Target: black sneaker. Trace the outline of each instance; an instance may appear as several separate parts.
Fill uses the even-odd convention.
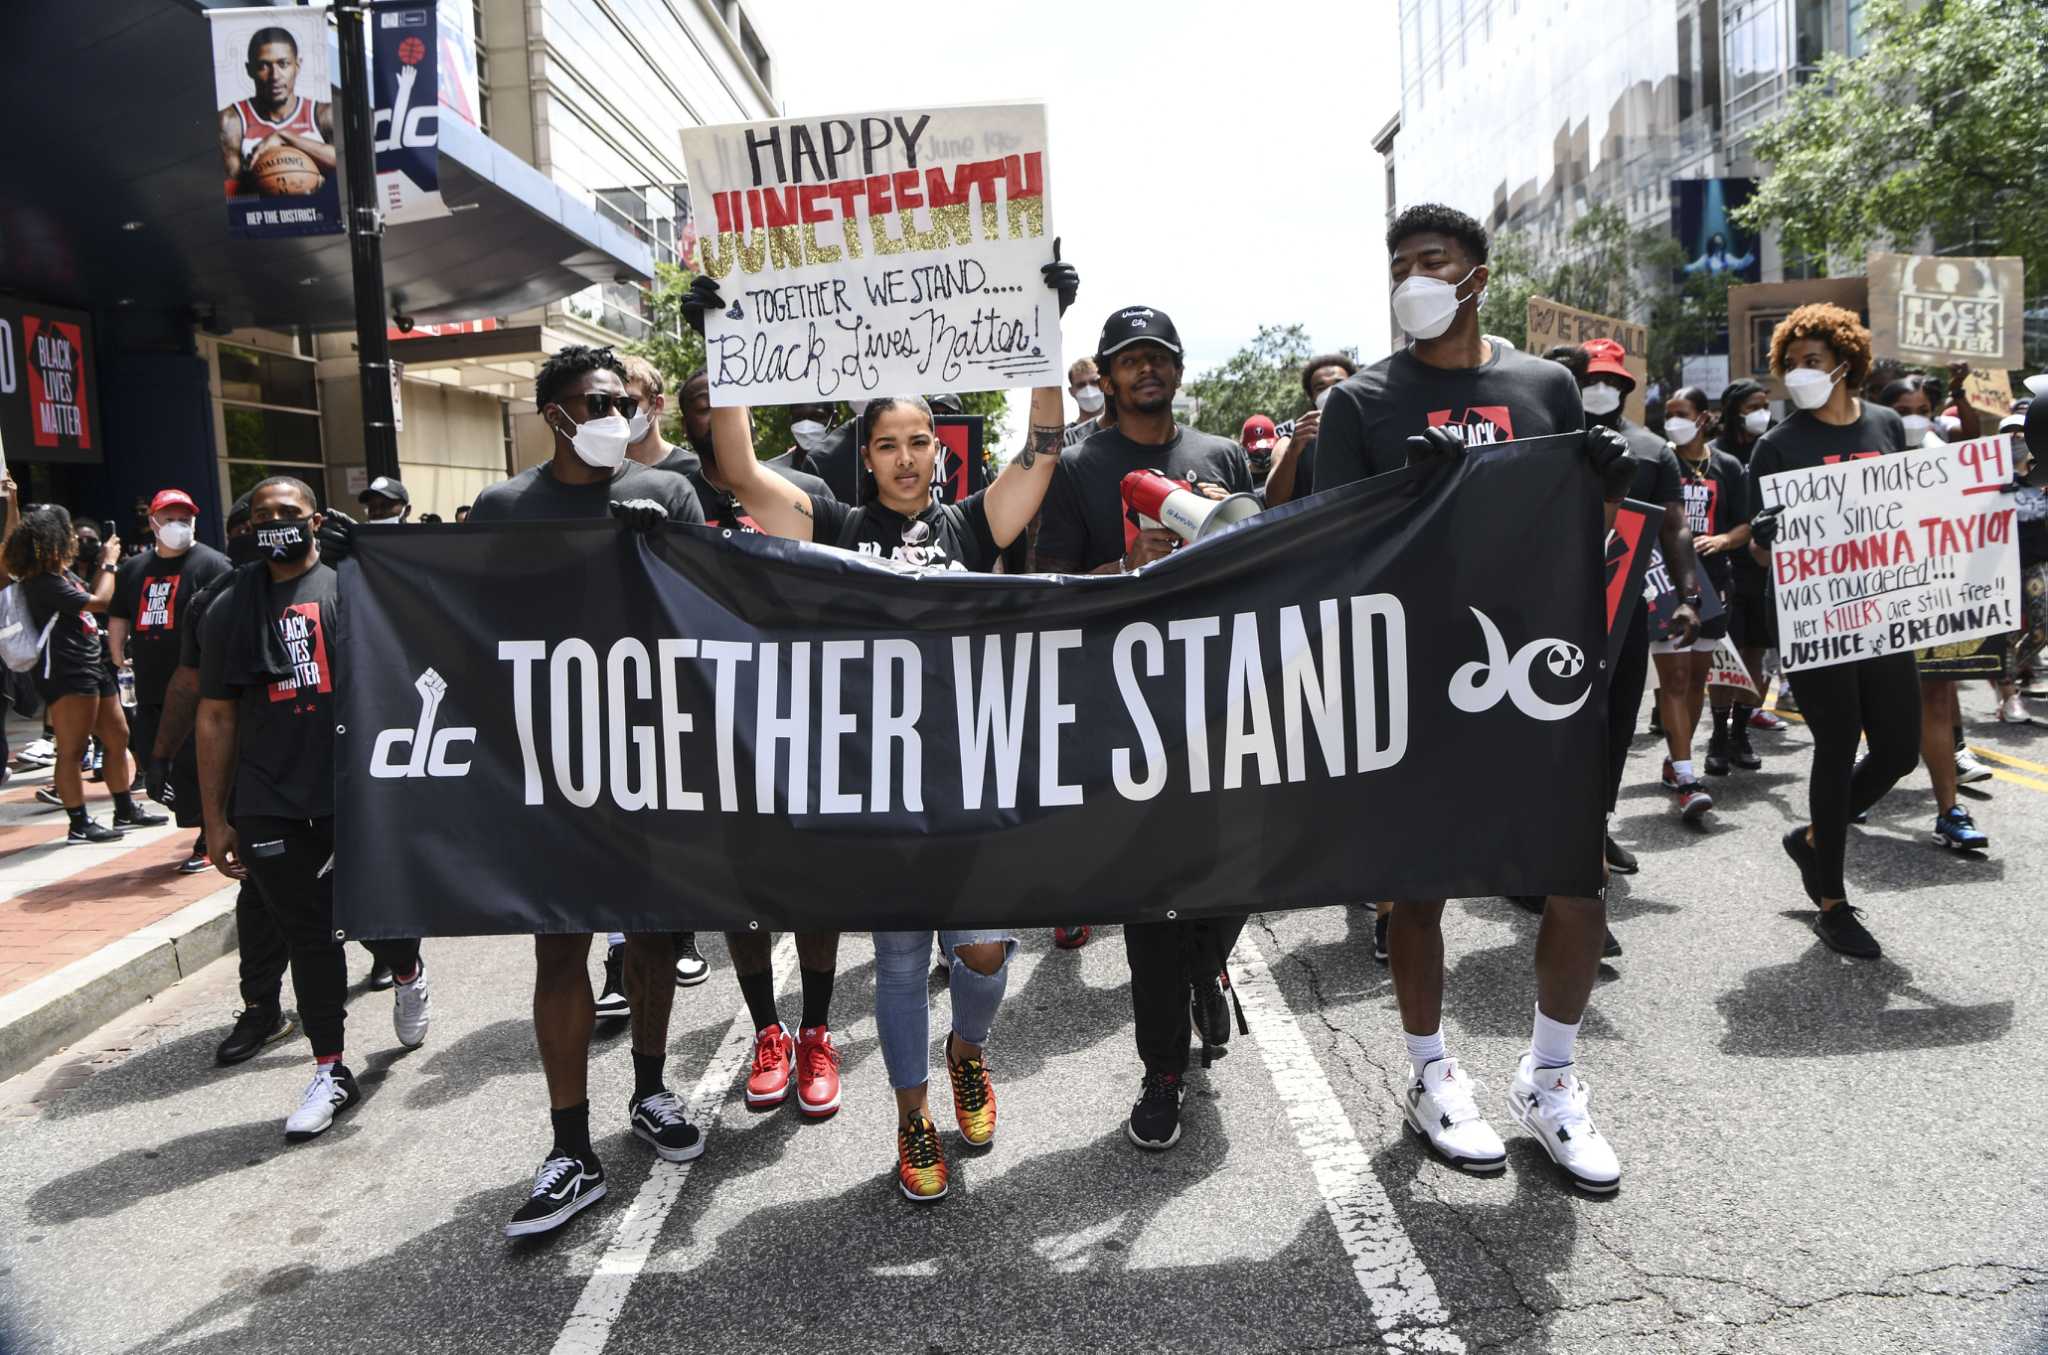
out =
[[[1606,928],[1604,937],[1602,954],[1603,958],[1616,958],[1623,954],[1623,948],[1611,930],[1611,928]]]
[[[1807,839],[1805,827],[1795,827],[1781,838],[1782,847],[1798,868],[1804,889],[1811,902],[1818,904],[1821,898],[1819,881],[1817,852]]]
[[[1231,1032],[1231,1010],[1224,977],[1220,974],[1198,976],[1191,981],[1191,1015],[1194,1028],[1205,1046],[1219,1051],[1228,1043]]]
[[[1184,1086],[1182,1077],[1177,1074],[1148,1072],[1142,1080],[1140,1097],[1133,1107],[1127,1125],[1127,1135],[1133,1144],[1145,1150],[1162,1151],[1175,1146],[1180,1136],[1180,1115]]]
[[[678,1163],[692,1160],[704,1153],[705,1141],[699,1130],[687,1121],[681,1099],[665,1088],[640,1100],[629,1100],[629,1122],[634,1135],[649,1143],[664,1160]]]
[[[698,951],[695,932],[683,932],[674,934],[675,958],[675,982],[678,987],[696,986],[708,980],[709,964]]]
[[[216,1049],[217,1064],[229,1066],[248,1060],[265,1046],[288,1036],[296,1026],[276,1005],[260,1007],[248,1007],[238,1014],[232,1030]]]
[[[132,811],[125,812],[117,808],[112,817],[113,824],[120,828],[144,828],[160,826],[169,822],[168,816],[149,810],[140,804],[136,804]]]
[[[1858,920],[1859,909],[1842,902],[1833,908],[1820,910],[1813,927],[1824,943],[1839,953],[1856,958],[1879,958],[1882,947]]]
[[[395,985],[395,976],[390,966],[380,960],[376,960],[366,983],[370,991],[386,991]]]
[[[606,1195],[604,1170],[593,1152],[582,1155],[553,1154],[543,1164],[536,1176],[528,1199],[505,1225],[504,1232],[507,1237],[531,1236],[551,1231]]]
[[[175,867],[176,873],[183,875],[190,875],[202,873],[212,868],[212,864],[208,855],[202,852],[189,856],[186,860]]]
[[[124,835],[120,830],[108,827],[88,818],[82,825],[73,824],[67,834],[67,844],[107,844],[121,841]]]
[[[63,802],[57,791],[51,786],[44,786],[37,790],[34,797],[37,803],[52,807],[63,808]]]
[[[1708,748],[1704,761],[1704,769],[1709,776],[1727,776],[1730,772],[1728,738],[1717,730],[1710,737]]]
[[[1612,872],[1624,874],[1635,874],[1639,869],[1639,862],[1633,854],[1619,844],[1608,833],[1604,840],[1604,848],[1606,863]]]
[[[1748,771],[1760,770],[1764,762],[1755,752],[1750,740],[1748,721],[1743,721],[1731,729],[1729,744],[1729,759],[1735,767]]]
[[[1378,963],[1385,964],[1389,962],[1388,937],[1388,927],[1391,914],[1376,915],[1374,926],[1374,958]]]
[[[595,1017],[599,1020],[610,1021],[625,1020],[630,1017],[630,1003],[623,986],[623,946],[610,946],[607,951],[604,963],[604,978],[595,1005]]]

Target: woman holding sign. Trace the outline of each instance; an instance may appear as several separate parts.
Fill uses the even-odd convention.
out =
[[[957,503],[938,502],[932,494],[933,468],[940,449],[930,405],[917,395],[869,399],[860,415],[859,465],[872,476],[872,500],[857,507],[805,492],[757,461],[746,407],[714,408],[711,439],[720,475],[762,533],[833,546],[920,567],[991,572],[1001,551],[1022,537],[1041,505],[1058,459],[1064,428],[1061,386],[1033,391],[1028,442],[989,487]],[[1007,986],[1008,964],[1017,942],[1005,929],[954,931],[883,931],[874,933],[877,1033],[898,1106],[898,1189],[915,1202],[934,1202],[948,1193],[949,1165],[928,1105],[929,1000],[926,986],[935,935],[947,970],[953,1017],[945,1048],[957,1125],[966,1144],[979,1148],[993,1141],[997,1105],[983,1049]],[[714,280],[699,276],[683,309],[699,332],[706,309],[724,307]],[[1042,270],[1064,313],[1075,297],[1079,279],[1072,266],[1058,262],[1057,240],[1054,261]]]
[[[1782,844],[1797,866],[1805,889],[1820,911],[1814,927],[1823,942],[1844,955],[1875,959],[1881,950],[1847,901],[1842,869],[1851,818],[1869,809],[1919,761],[1921,699],[1914,657],[1908,650],[1790,672],[1791,684],[1814,741],[1809,793],[1811,824],[1788,831]],[[1778,532],[1780,500],[1769,480],[1776,474],[1905,451],[1909,445],[1902,419],[1893,410],[1857,398],[1871,362],[1870,335],[1853,312],[1833,305],[1809,304],[1794,311],[1776,326],[1771,343],[1771,370],[1783,382],[1796,412],[1761,438],[1749,463],[1751,501],[1764,506],[1752,522],[1752,551],[1768,567]],[[1868,739],[1868,755],[1857,759],[1859,742]]]

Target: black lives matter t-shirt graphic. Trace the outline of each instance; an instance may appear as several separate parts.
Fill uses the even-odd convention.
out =
[[[874,502],[856,508],[822,497],[812,497],[815,542],[919,568],[991,572],[998,553],[985,512],[983,490],[956,504],[933,502],[916,517],[907,517]]]
[[[122,564],[108,614],[128,621],[130,629],[126,651],[134,666],[139,704],[161,706],[170,680],[179,662],[183,631],[191,625],[191,601],[217,579],[231,572],[232,567],[224,555],[204,545],[195,545],[181,555],[163,559],[152,549],[131,558]]]
[[[333,815],[334,721],[333,622],[337,597],[337,576],[332,568],[319,563],[300,577],[271,584],[268,623],[276,628],[292,666],[290,674],[259,684],[240,686],[228,682],[226,671],[230,632],[235,625],[251,624],[233,591],[215,594],[205,612],[200,640],[201,695],[209,699],[237,701],[235,807],[238,815],[314,819]]]
[[[1506,405],[1474,405],[1459,409],[1443,409],[1430,412],[1427,419],[1428,427],[1445,427],[1458,435],[1467,447],[1485,446],[1513,440],[1515,436],[1512,409]]]
[[[268,697],[273,704],[286,701],[297,702],[304,696],[329,694],[332,690],[332,669],[329,661],[325,629],[322,623],[321,604],[317,601],[305,601],[288,605],[275,623],[293,665],[292,677],[274,682],[268,689]],[[316,708],[310,704],[295,708],[295,713],[309,713]]]

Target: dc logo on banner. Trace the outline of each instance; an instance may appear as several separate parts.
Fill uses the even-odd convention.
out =
[[[1569,702],[1552,701],[1536,691],[1531,670],[1540,656],[1561,695],[1565,684],[1583,673],[1586,663],[1584,651],[1575,643],[1557,638],[1540,638],[1526,643],[1510,657],[1499,628],[1478,608],[1469,608],[1479,624],[1486,643],[1487,659],[1463,664],[1451,678],[1448,697],[1459,711],[1478,714],[1496,707],[1505,695],[1524,716],[1541,722],[1567,719],[1581,708],[1590,694],[1591,681]]]
[[[471,762],[454,763],[448,759],[453,746],[459,743],[473,745],[478,731],[473,727],[434,729],[438,713],[447,691],[447,682],[430,666],[413,684],[421,699],[421,712],[414,728],[393,728],[380,731],[374,745],[369,774],[378,779],[451,778],[466,776]],[[406,761],[393,761],[400,749],[408,750]]]

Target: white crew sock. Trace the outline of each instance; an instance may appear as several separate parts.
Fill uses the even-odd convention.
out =
[[[1403,1037],[1417,1080],[1421,1078],[1424,1069],[1430,1063],[1446,1058],[1445,1046],[1441,1028],[1435,1032],[1425,1035],[1418,1035],[1404,1031]]]
[[[1693,765],[1690,759],[1682,761],[1674,761],[1673,766],[1675,776],[1680,784],[1688,783],[1694,780]]]
[[[1562,1067],[1573,1063],[1575,1042],[1581,1023],[1566,1024],[1549,1018],[1538,1008],[1534,1014],[1534,1025],[1530,1050],[1534,1066],[1538,1068]]]

